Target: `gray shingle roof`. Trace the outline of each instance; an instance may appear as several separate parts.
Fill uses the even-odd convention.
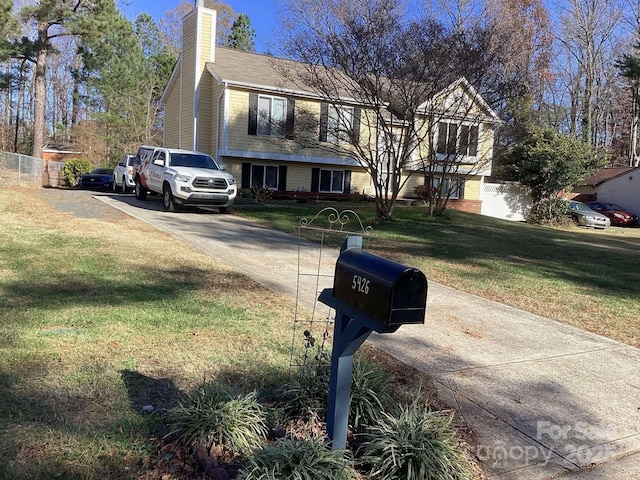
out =
[[[241,85],[262,90],[289,92],[299,94],[310,93],[299,88],[292,79],[294,75],[286,75],[286,70],[298,70],[302,67],[300,63],[285,59],[222,47],[216,47],[215,54],[215,61],[207,63],[208,71],[219,81],[237,85]]]

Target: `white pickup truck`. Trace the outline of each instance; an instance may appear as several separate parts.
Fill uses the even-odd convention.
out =
[[[221,213],[230,213],[237,194],[237,186],[234,177],[230,174],[209,155],[201,152],[167,148],[142,146],[139,150],[136,161],[137,169],[135,175],[135,195],[138,200],[145,200],[148,192],[152,192],[162,195],[164,209],[168,211],[176,211],[186,206],[216,206]]]

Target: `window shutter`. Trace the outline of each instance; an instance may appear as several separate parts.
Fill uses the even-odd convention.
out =
[[[465,181],[462,179],[460,179],[458,193],[458,199],[460,199],[460,200],[464,199],[464,193]]]
[[[290,139],[294,139],[295,117],[295,99],[291,98],[287,98],[287,110],[285,126],[285,138]]]
[[[249,163],[242,163],[241,187],[242,188],[250,188],[251,184],[251,164]]]
[[[319,141],[323,142],[327,142],[328,120],[328,104],[322,102],[321,106],[320,121],[320,128]]]
[[[446,147],[447,143],[447,123],[443,122],[439,122],[438,125],[437,152],[438,153],[446,153],[447,151]]]
[[[311,192],[318,192],[319,188],[320,172],[320,168],[312,168],[311,181]]]
[[[479,127],[477,126],[472,126],[470,130],[469,151],[468,155],[472,156],[476,156],[478,152],[478,141]]]
[[[343,193],[348,194],[351,192],[351,171],[347,170],[344,173],[344,184]]]
[[[287,167],[288,166],[279,166],[278,191],[286,191]]]
[[[457,135],[458,125],[451,122],[448,126],[449,129],[447,141],[447,147],[446,154],[457,154]]]
[[[257,126],[258,104],[258,95],[254,93],[249,93],[249,106],[248,135],[257,135]]]
[[[355,107],[354,109],[353,128],[353,143],[355,144],[359,142],[360,135],[361,121],[361,108],[359,107]]]

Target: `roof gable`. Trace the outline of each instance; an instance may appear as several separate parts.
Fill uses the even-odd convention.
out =
[[[594,187],[596,187],[606,182],[614,179],[624,175],[627,173],[640,169],[640,167],[606,167],[597,172],[595,175],[585,180],[584,185]]]

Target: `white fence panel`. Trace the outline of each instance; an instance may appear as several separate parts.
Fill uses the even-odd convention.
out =
[[[483,190],[481,196],[482,203],[481,212],[484,215],[514,221],[524,221],[531,207],[531,197],[527,194],[521,186],[512,184],[502,184],[484,183]]]

